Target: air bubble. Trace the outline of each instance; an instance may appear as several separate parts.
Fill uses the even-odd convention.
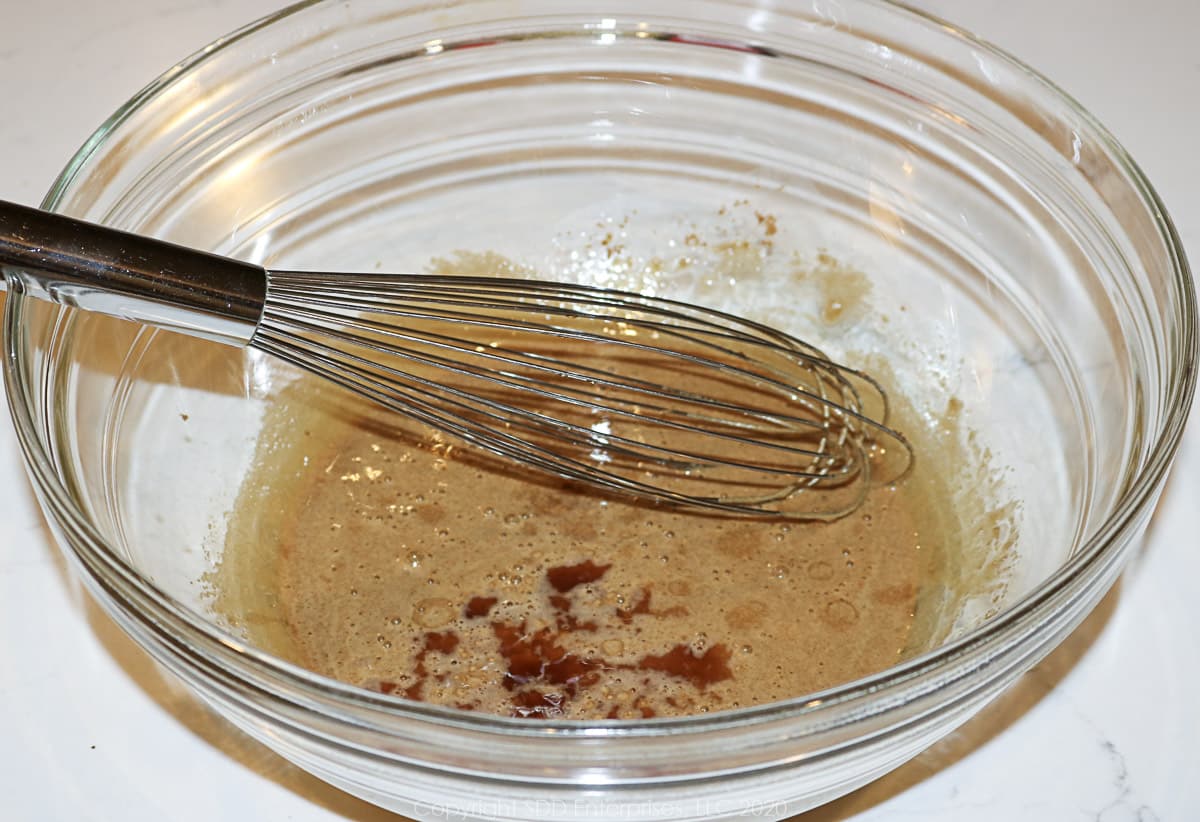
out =
[[[857,608],[851,603],[844,599],[837,599],[826,604],[824,611],[824,616],[826,621],[835,627],[848,627],[858,622],[859,616]]]
[[[412,610],[413,620],[423,628],[438,628],[452,621],[457,615],[457,610],[449,600],[442,598],[426,598],[415,603]]]
[[[607,656],[621,656],[624,652],[624,644],[622,640],[618,639],[609,639],[602,642],[600,648],[602,652]]]
[[[831,579],[834,575],[834,571],[833,566],[829,563],[821,560],[817,560],[810,563],[807,568],[807,572],[810,578],[819,581],[823,581]]]

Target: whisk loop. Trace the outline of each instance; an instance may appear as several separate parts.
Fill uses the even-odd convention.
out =
[[[0,263],[8,285],[42,298],[265,352],[501,457],[593,487],[658,503],[740,516],[833,519],[857,509],[872,482],[894,480],[909,469],[913,452],[903,436],[888,426],[888,398],[878,382],[860,371],[837,364],[811,345],[764,324],[683,302],[576,284],[505,278],[276,271],[0,201]]]

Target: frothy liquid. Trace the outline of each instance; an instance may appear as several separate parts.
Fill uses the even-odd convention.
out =
[[[321,674],[377,691],[473,710],[530,717],[620,718],[691,714],[776,701],[861,677],[897,662],[908,643],[928,557],[928,504],[917,481],[873,488],[857,513],[830,523],[756,521],[676,512],[594,495],[457,449],[434,434],[389,428],[389,418],[303,381],[288,390],[312,418],[289,416],[276,422],[277,445],[259,472],[273,481],[259,495],[242,499],[241,538],[230,539],[231,548],[275,536],[268,550],[225,557],[225,586],[226,611],[246,614],[245,625],[271,649]]]
[[[595,495],[458,448],[429,431],[397,428],[397,418],[304,378],[287,388],[269,413],[256,467],[247,479],[229,527],[224,557],[214,578],[218,610],[259,645],[314,671],[370,690],[477,711],[534,718],[634,718],[702,713],[797,697],[882,670],[928,644],[959,586],[946,571],[944,546],[962,539],[946,482],[965,466],[951,412],[929,431],[892,391],[897,427],[914,436],[916,469],[899,484],[872,487],[858,511],[834,522],[782,522],[682,513]],[[796,282],[817,282],[824,296],[818,322],[835,326],[859,315],[866,279],[821,257],[818,268],[792,275]],[[759,215],[760,244],[722,243],[712,248],[714,270],[735,273],[769,256],[776,224]],[[531,273],[465,254],[451,273]],[[682,244],[691,255],[704,249],[690,240]]]

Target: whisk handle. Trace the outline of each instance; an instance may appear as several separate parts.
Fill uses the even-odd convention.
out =
[[[261,317],[267,288],[267,272],[259,266],[0,200],[0,288],[7,281],[35,297],[235,345],[244,345],[250,340]]]

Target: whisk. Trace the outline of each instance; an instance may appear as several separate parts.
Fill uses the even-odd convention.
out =
[[[863,372],[837,364],[800,339],[756,322],[679,301],[584,285],[511,278],[277,271],[18,205],[0,202],[0,263],[9,289],[75,307],[264,352],[493,454],[563,479],[657,504],[738,516],[834,519],[858,508],[871,481],[891,481],[909,469],[913,451],[904,437],[888,426],[888,400],[878,382]]]

